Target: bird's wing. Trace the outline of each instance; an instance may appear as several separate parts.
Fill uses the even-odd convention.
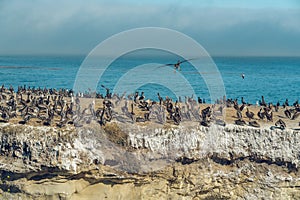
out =
[[[180,61],[179,64],[190,61],[190,60],[194,60],[198,58],[190,58],[192,59],[188,59]]]
[[[177,63],[170,63],[162,65],[159,66],[154,69],[156,69],[167,66],[175,66],[176,64],[180,64],[185,62],[189,62],[188,61],[197,59],[199,58],[193,58],[189,59],[186,59],[181,61]]]
[[[167,66],[174,66],[176,64],[172,64],[170,63],[168,64],[160,65],[156,67],[156,69],[159,68]]]

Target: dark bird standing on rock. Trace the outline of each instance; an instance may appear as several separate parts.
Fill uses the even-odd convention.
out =
[[[239,110],[237,110],[236,114],[238,119],[242,119],[242,112]]]
[[[266,108],[267,105],[265,101],[265,100],[263,95],[260,103],[261,106],[265,106]]]
[[[236,113],[238,119],[242,119],[242,111],[245,107],[247,105],[243,104],[241,104],[243,105],[239,107],[237,102],[237,98],[235,101],[234,99],[233,105],[234,103],[234,107],[237,112]]]
[[[250,120],[249,125],[254,127],[259,128],[261,126],[255,121],[251,121]]]
[[[287,98],[284,104],[285,107],[289,106],[289,103]]]
[[[241,97],[241,100],[242,104],[246,104],[245,100],[244,102],[244,97]]]
[[[250,111],[249,110],[247,107],[246,116],[250,119],[248,120],[253,119],[254,119],[254,113]]]
[[[265,114],[262,110],[262,108],[260,108],[260,109],[257,114],[257,115],[259,118],[259,119],[263,120],[265,118]]]
[[[235,119],[235,124],[242,126],[244,126],[246,123],[244,120],[240,119],[236,120]]]
[[[296,120],[300,115],[300,112],[296,111],[293,116],[292,119],[292,120]]]
[[[275,106],[275,112],[278,112],[279,111],[279,107],[280,105],[279,100]]]
[[[271,109],[267,107],[266,109],[265,107],[265,115],[267,119],[267,121],[272,121],[273,123],[273,114]]]
[[[208,107],[202,110],[201,113],[202,118],[201,125],[205,126],[209,126],[210,119],[211,115],[211,109],[208,105]]]
[[[286,126],[285,122],[281,119],[279,119],[275,124],[275,126],[279,126],[283,131],[286,127]]]
[[[291,111],[289,109],[288,110],[286,106],[284,113],[285,115],[288,119],[291,119]]]
[[[244,111],[243,110],[246,106],[246,104],[242,104],[240,108],[239,107],[240,111]]]

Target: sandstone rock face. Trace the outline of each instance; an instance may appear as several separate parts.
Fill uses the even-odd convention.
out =
[[[280,130],[258,129],[233,125],[204,127],[196,125],[182,125],[174,127],[152,126],[141,126],[121,123],[115,125],[128,135],[126,142],[118,143],[111,141],[104,130],[95,124],[76,129],[72,128],[60,129],[49,127],[34,127],[24,125],[0,124],[1,151],[0,162],[1,172],[0,195],[1,199],[300,199],[300,178],[299,174],[300,142],[300,132],[291,130]]]
[[[299,140],[300,133],[299,131],[287,130],[284,131],[280,130],[260,129],[248,127],[244,127],[230,124],[225,127],[214,125],[207,127],[188,128],[181,126],[175,129],[166,130],[159,128],[152,130],[145,128],[145,130],[137,130],[133,127],[128,130],[129,134],[130,145],[136,148],[144,148],[148,149],[152,152],[163,155],[161,157],[171,156],[173,159],[182,156],[195,160],[207,157],[213,158],[222,162],[233,162],[238,159],[248,158],[260,162],[275,163],[279,165],[286,165],[293,168],[298,168],[300,155],[300,138]]]

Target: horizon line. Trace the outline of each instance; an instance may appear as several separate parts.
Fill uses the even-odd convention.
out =
[[[60,54],[52,53],[42,54],[36,53],[38,54],[0,54],[0,57],[5,57],[14,56],[18,57],[19,56],[24,56],[24,57],[29,56],[44,57],[42,56],[48,57],[46,56],[57,57],[64,56],[69,57],[67,56],[73,57],[71,56],[82,57],[86,57],[90,54],[63,54],[65,53]],[[225,54],[211,54],[208,56],[213,57],[300,57],[300,55],[259,55],[243,55]],[[154,55],[148,54],[150,55],[130,55],[127,57],[132,58],[137,58],[141,57],[145,58],[162,57],[172,57],[172,55]],[[109,57],[108,55],[107,57]],[[120,57],[122,57],[121,55]]]

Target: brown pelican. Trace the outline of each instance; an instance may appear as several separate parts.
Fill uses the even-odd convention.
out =
[[[289,119],[291,119],[291,111],[287,109],[287,106],[284,112],[285,116]]]
[[[261,103],[260,104],[261,106],[265,106],[266,108],[267,105],[264,99],[264,96],[262,96]]]
[[[261,126],[255,121],[251,121],[250,120],[249,125],[254,127],[259,128]]]
[[[30,92],[27,93],[27,98],[26,102],[27,104],[30,103]]]
[[[288,100],[287,98],[284,104],[285,107],[289,106]]]
[[[49,118],[47,119],[43,122],[44,127],[45,126],[50,126],[51,124],[51,119]]]
[[[8,115],[8,111],[4,110],[3,109],[1,116],[4,122],[8,122],[10,118],[9,113]]]
[[[134,99],[134,101],[137,105],[139,102],[139,92],[135,92]]]
[[[244,97],[241,97],[241,100],[242,104],[246,104],[245,100],[244,102]]]
[[[103,87],[106,91],[106,96],[105,97],[109,99],[113,96],[112,95],[110,92],[110,89],[108,88],[103,85],[100,86]]]
[[[296,120],[300,115],[300,112],[298,112],[296,111],[293,116],[292,119],[292,120]]]
[[[202,100],[199,96],[198,99],[198,104],[202,104]],[[179,102],[181,102],[180,100]]]
[[[278,112],[279,111],[279,107],[280,105],[279,101],[278,101],[275,107],[275,112]]]
[[[239,110],[237,110],[236,114],[238,119],[242,119],[242,112]]]
[[[21,124],[26,124],[32,117],[32,115],[30,114],[26,114],[25,116],[24,114],[23,121],[19,122]]]
[[[181,111],[178,105],[177,104],[177,100],[175,106],[175,111],[172,115],[173,121],[174,119],[174,124],[176,125],[180,125],[179,124],[182,118],[181,115]]]
[[[254,119],[254,113],[250,111],[249,110],[247,107],[246,116],[250,119],[248,120],[253,119]]]
[[[48,107],[50,104],[50,97],[49,94],[46,100],[44,100],[44,102]]]
[[[158,68],[166,66],[174,66],[174,70],[177,71],[175,70],[181,71],[180,65],[185,62],[187,62],[191,60],[195,60],[193,59],[187,59],[185,60],[180,61],[179,59],[176,63],[171,63],[160,66]]]
[[[210,119],[212,112],[210,107],[209,106],[207,107],[201,111],[202,118],[201,125],[208,127],[210,124]]]
[[[243,112],[243,110],[246,106],[246,104],[241,104],[243,105],[239,108],[241,112],[242,110]]]
[[[50,109],[46,108],[46,112],[44,113],[38,112],[37,118],[43,121],[49,118],[49,110]]]
[[[144,92],[141,92],[141,96],[139,96],[139,101],[144,101],[145,99],[145,97]]]
[[[67,120],[66,119],[62,119],[64,120],[60,120],[57,124],[56,123],[57,127],[61,128],[65,126],[67,124]]]
[[[275,124],[275,126],[279,126],[282,130],[286,128],[286,126],[285,122],[281,119],[279,119]]]
[[[240,119],[236,120],[235,119],[235,124],[242,126],[244,126],[246,123],[244,120]]]
[[[233,102],[234,106],[233,105],[234,109],[238,112],[241,112],[246,106],[246,104],[243,104],[239,107],[237,99],[236,98]]]
[[[259,113],[258,111],[257,115],[262,121],[265,117],[265,114],[262,110],[262,108],[260,108]]]
[[[268,121],[273,121],[273,114],[271,109],[269,108],[265,108],[265,115]]]

